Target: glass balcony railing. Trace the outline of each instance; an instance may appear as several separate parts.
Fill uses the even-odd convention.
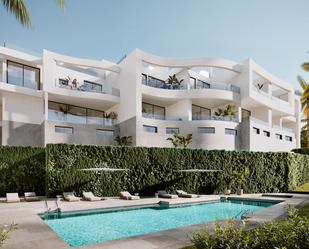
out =
[[[253,88],[253,90],[258,93],[264,96],[281,104],[285,106],[290,106],[290,103],[289,102],[274,96],[273,96],[266,92],[262,90],[257,89],[254,85]]]
[[[54,121],[59,121],[73,123],[79,124],[94,125],[110,126],[114,125],[115,121],[114,119],[97,117],[85,116],[74,115],[69,113],[66,113],[50,109],[48,111],[48,119]]]
[[[151,119],[162,120],[178,121],[182,121],[183,119],[180,117],[172,116],[160,115],[149,113],[142,112],[142,117]]]
[[[239,122],[237,118],[235,117],[224,116],[208,115],[203,116],[199,115],[193,115],[192,118],[192,120],[211,120],[220,121],[224,121]]]
[[[67,80],[69,79],[62,79],[60,78],[56,84],[57,87],[67,89],[80,91],[85,92],[92,92],[104,94],[108,94],[113,95],[118,97],[120,96],[120,92],[119,89],[106,86],[106,85],[101,84],[88,81],[84,81],[84,83],[76,82]]]
[[[240,94],[240,87],[231,84],[221,83],[211,83],[197,84],[188,88],[187,87],[187,83],[186,85],[183,81],[181,84],[170,84],[164,81],[159,79],[153,78],[149,76],[147,78],[143,76],[142,79],[142,84],[148,86],[156,88],[166,89],[173,90],[184,90],[189,89],[187,90],[194,89],[214,89],[231,91]]]

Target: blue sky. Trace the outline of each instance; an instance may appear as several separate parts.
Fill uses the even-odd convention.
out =
[[[5,42],[32,51],[40,53],[43,48],[70,55],[98,59],[106,59],[116,62],[125,54],[129,53],[136,47],[158,55],[176,57],[194,57],[198,56],[219,57],[240,61],[250,57],[265,68],[285,80],[297,85],[296,77],[299,73],[309,79],[309,73],[303,72],[300,68],[300,64],[304,61],[309,60],[309,33],[307,29],[309,22],[309,0],[303,0],[166,0],[68,0],[65,11],[60,10],[53,0],[26,0],[35,27],[30,30],[24,28],[16,22],[15,18],[8,13],[0,5],[0,43]]]

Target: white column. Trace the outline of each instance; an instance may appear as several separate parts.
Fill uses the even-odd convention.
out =
[[[272,125],[272,109],[268,109],[267,112],[267,118],[268,124],[271,129]]]
[[[4,59],[1,66],[2,66],[2,79],[0,79],[2,82],[7,82],[6,75],[7,77],[7,69],[6,62]]]
[[[268,85],[268,94],[271,98],[272,94],[272,85],[270,82]]]
[[[242,120],[242,110],[241,106],[238,106],[237,109],[237,118],[240,123]]]
[[[44,92],[44,119],[45,121],[48,120],[48,93],[46,92]]]
[[[279,120],[279,124],[281,131],[282,129],[282,123],[283,117],[280,117]]]

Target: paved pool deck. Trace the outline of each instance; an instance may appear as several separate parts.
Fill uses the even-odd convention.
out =
[[[13,231],[3,247],[3,249],[59,249],[72,248],[60,238],[43,221],[38,214],[43,213],[46,209],[44,201],[36,202],[4,203],[4,199],[0,199],[0,225],[15,223],[18,224],[18,229]],[[127,238],[86,246],[78,247],[80,249],[100,248],[105,249],[168,249],[176,249],[190,244],[189,235],[193,232],[206,226],[212,229],[214,223],[205,223],[187,227],[143,235]],[[97,202],[91,202],[81,201],[72,203],[63,201],[60,201],[60,207],[62,211],[72,211],[94,209],[109,208],[130,207],[144,205],[151,205],[156,204],[160,201],[164,201],[171,205],[175,204],[219,200],[224,195],[204,195],[196,199],[188,199],[182,198],[174,199],[152,198],[143,198],[139,200],[129,201],[116,198],[110,198]],[[248,219],[248,226],[255,226],[261,223],[266,222],[286,216],[286,209],[287,205],[298,208],[309,202],[309,194],[292,194],[283,194],[279,197],[269,196],[263,196],[260,194],[245,194],[241,196],[232,195],[228,197],[234,197],[246,199],[265,200],[280,200],[282,202],[257,212]],[[49,207],[54,208],[55,199],[48,199]],[[286,198],[286,195],[294,195],[290,198]]]

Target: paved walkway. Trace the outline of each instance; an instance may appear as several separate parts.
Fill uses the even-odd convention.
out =
[[[60,249],[71,248],[50,229],[41,219],[37,214],[45,211],[45,201],[26,203],[28,202],[15,203],[0,203],[0,225],[13,223],[18,223],[18,229],[12,232],[11,237],[5,244],[3,249]],[[106,242],[98,244],[80,247],[80,249],[101,248],[108,249],[149,249],[176,249],[191,244],[188,235],[197,229],[204,228],[206,224],[200,224],[182,228],[170,230]],[[106,200],[97,202],[91,202],[81,201],[76,203],[72,203],[61,201],[60,204],[62,211],[68,211],[94,209],[101,208],[111,208],[127,206],[146,205],[156,204],[160,201],[166,201],[171,205],[179,203],[187,203],[197,201],[196,199],[187,199],[181,198],[172,200],[157,198],[142,198],[141,200],[129,201],[112,198]],[[249,220],[252,224],[268,221],[278,218],[286,214],[286,208],[287,204],[294,206],[300,206],[309,201],[309,195],[293,194],[293,198],[271,197],[263,197],[259,194],[241,196],[240,198],[282,200],[283,202],[262,210],[252,216]],[[209,195],[207,196],[201,196],[198,201],[204,201],[217,200],[221,197],[217,195]],[[54,199],[48,199],[50,206],[54,203]],[[212,226],[209,222],[207,225]]]

